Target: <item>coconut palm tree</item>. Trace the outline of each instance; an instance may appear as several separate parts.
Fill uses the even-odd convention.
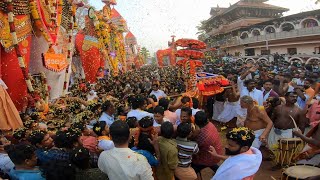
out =
[[[149,49],[148,51],[146,47],[142,47],[140,51],[140,55],[142,55],[144,62],[145,63],[146,63],[148,58],[150,57],[150,54]]]

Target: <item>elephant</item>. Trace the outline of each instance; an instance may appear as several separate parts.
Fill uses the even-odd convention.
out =
[[[80,57],[83,70],[84,70],[85,78],[87,82],[92,83],[96,82],[96,75],[100,67],[104,67],[104,63],[103,56],[102,52],[100,51],[101,47],[100,48],[101,45],[94,31],[93,23],[90,21],[88,17],[86,17],[86,23],[87,27],[83,30],[78,32],[75,38],[75,46],[76,54]]]
[[[37,73],[44,71],[49,74],[48,81],[50,84],[50,73],[40,66],[42,63],[42,53],[48,52],[49,46],[57,51],[61,51],[58,46],[57,41],[59,41],[59,31],[69,24],[65,23],[70,21],[70,14],[73,1],[69,0],[56,0],[57,5],[56,10],[57,18],[56,23],[61,23],[61,27],[53,25],[53,21],[50,17],[51,13],[45,12],[44,1],[38,0],[12,0],[11,8],[14,15],[13,21],[14,27],[9,25],[10,16],[8,10],[9,2],[3,1],[0,2],[0,58],[0,78],[5,82],[8,87],[7,91],[18,110],[22,112],[28,92],[28,87],[30,92],[32,88],[26,84],[26,79],[28,79],[28,73]],[[19,53],[23,57],[25,68],[20,68],[22,62],[18,58]],[[9,32],[13,29],[15,29],[17,40]],[[35,19],[35,13],[40,17]],[[15,48],[14,43],[17,43],[18,48]],[[51,83],[51,87],[55,87],[55,85]],[[43,13],[39,14],[40,8]],[[73,3],[80,3],[77,1]]]

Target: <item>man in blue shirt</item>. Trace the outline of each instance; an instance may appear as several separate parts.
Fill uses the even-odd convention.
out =
[[[109,127],[110,127],[112,123],[113,123],[115,119],[114,118],[115,108],[112,102],[108,101],[106,101],[106,102],[102,104],[102,110],[103,112],[100,118],[99,117],[99,121],[105,121]]]

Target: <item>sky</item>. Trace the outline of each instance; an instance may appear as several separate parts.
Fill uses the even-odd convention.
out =
[[[198,32],[196,26],[200,24],[200,21],[208,19],[210,16],[210,11],[211,7],[229,7],[229,5],[237,2],[239,0],[117,0],[117,4],[115,8],[126,20],[130,31],[136,36],[138,43],[141,47],[145,47],[149,50],[151,55],[158,50],[167,48],[172,35],[175,35],[177,39],[182,38],[193,38],[197,39],[196,33]],[[320,8],[320,4],[315,4],[315,0],[270,0],[266,3],[283,7],[290,9],[291,10],[284,15],[289,15],[306,11],[318,9]],[[105,5],[99,0],[90,0],[89,3],[99,10]]]

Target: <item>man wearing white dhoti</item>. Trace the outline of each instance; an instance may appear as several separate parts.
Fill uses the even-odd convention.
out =
[[[252,145],[254,147],[259,149],[262,144],[267,142],[267,138],[270,131],[273,125],[272,121],[271,120],[265,111],[263,106],[258,106],[254,105],[253,99],[249,96],[245,96],[241,97],[240,102],[241,107],[247,110],[247,116],[244,123],[244,126],[254,131],[255,135],[255,139]]]
[[[268,145],[271,150],[275,150],[273,149],[276,148],[278,144],[278,140],[282,138],[291,138],[293,137],[292,132],[295,127],[295,123],[299,129],[303,132],[304,132],[306,123],[306,117],[304,112],[296,105],[295,104],[297,101],[297,94],[294,92],[288,92],[285,94],[286,104],[282,104],[278,106],[275,108],[271,118],[273,122],[274,126],[271,131],[268,138]]]
[[[241,109],[239,101],[240,94],[236,87],[234,82],[232,81],[230,81],[231,85],[231,87],[225,89],[225,92],[224,96],[225,96],[227,100],[224,104],[224,106],[223,111],[219,114],[215,120],[220,121],[218,122],[226,123],[239,116],[240,114],[241,116]]]

